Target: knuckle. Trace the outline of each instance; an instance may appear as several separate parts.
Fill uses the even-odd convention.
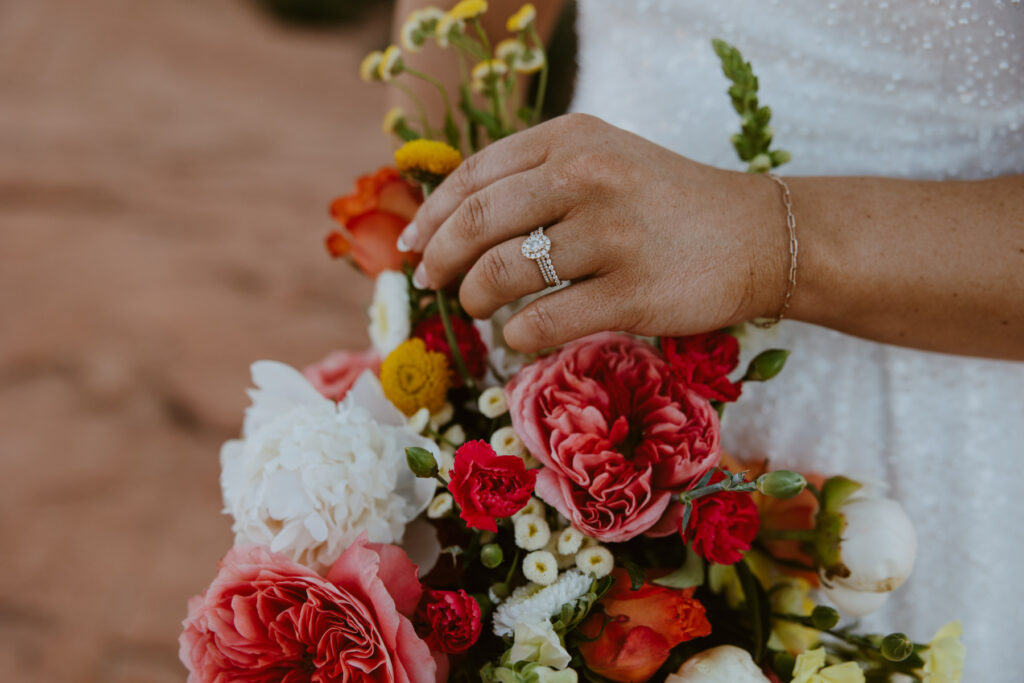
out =
[[[528,327],[541,346],[548,346],[552,344],[556,338],[557,332],[556,324],[553,316],[548,307],[540,302],[536,302],[533,306],[524,311],[525,321]]]
[[[492,249],[484,254],[479,261],[480,273],[484,286],[494,291],[504,291],[508,289],[512,281],[511,270],[506,258],[496,249]]]
[[[475,183],[479,161],[475,154],[464,159],[458,167],[449,177],[446,181],[450,181],[455,191],[461,193],[471,193]]]
[[[459,235],[462,239],[473,242],[478,241],[485,229],[489,212],[487,206],[487,199],[480,193],[475,193],[466,198],[458,209],[456,227]]]

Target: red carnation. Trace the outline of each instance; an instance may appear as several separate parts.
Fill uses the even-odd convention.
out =
[[[469,527],[497,531],[496,518],[507,518],[525,507],[533,493],[537,475],[537,470],[527,470],[522,459],[512,455],[497,455],[492,447],[482,440],[466,442],[456,451],[448,488],[460,509],[460,515]]]
[[[687,527],[682,533],[683,542],[690,543],[699,555],[711,562],[724,565],[734,564],[742,558],[743,552],[749,550],[758,530],[760,521],[757,507],[751,493],[731,491],[704,496],[693,501],[693,507]],[[717,471],[708,482],[716,483],[724,479],[726,475]]]
[[[438,650],[447,654],[460,654],[468,650],[479,638],[482,628],[482,618],[479,603],[463,590],[456,591],[428,591],[419,610],[418,619],[420,626],[418,630],[432,650]]]
[[[729,402],[735,401],[741,395],[742,383],[729,381],[728,376],[737,366],[739,361],[739,343],[733,335],[720,331],[684,337],[662,338],[661,345],[665,356],[679,380],[701,396],[710,400]]]
[[[487,369],[487,349],[476,327],[462,318],[451,315],[450,320],[460,353],[466,365],[467,370],[473,378],[482,378]],[[448,343],[441,316],[437,314],[420,322],[414,330],[413,336],[423,340],[428,350],[443,353],[449,362],[449,366],[453,371],[457,368]],[[457,372],[453,372],[454,386],[461,386],[462,379]]]

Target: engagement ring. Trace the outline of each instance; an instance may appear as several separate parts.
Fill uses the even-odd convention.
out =
[[[544,227],[539,227],[530,233],[523,243],[521,248],[524,256],[537,262],[546,285],[550,287],[559,286],[561,283],[550,257],[551,241],[544,233]]]

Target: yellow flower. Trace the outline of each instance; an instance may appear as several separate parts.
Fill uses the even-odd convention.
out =
[[[826,657],[824,648],[819,648],[804,653],[798,656],[795,665],[792,683],[865,683],[865,676],[860,667],[854,661],[825,667]]]
[[[925,663],[923,670],[925,683],[959,683],[962,678],[966,650],[960,639],[962,632],[962,624],[958,621],[954,621],[942,627],[933,638],[926,651],[922,653]]]
[[[458,167],[462,160],[460,152],[454,148],[442,142],[422,139],[407,142],[395,152],[395,161],[399,171],[422,183],[437,184]]]
[[[396,132],[397,128],[403,124],[406,118],[406,113],[401,107],[397,106],[390,109],[386,114],[382,122],[382,131],[386,134],[392,134]]]
[[[536,10],[533,4],[527,2],[514,14],[507,20],[507,30],[511,32],[520,32],[526,30],[529,25],[536,19]]]
[[[804,578],[790,578],[779,582],[772,588],[771,601],[774,612],[803,616],[809,616],[816,605],[808,596],[810,585]],[[787,620],[778,619],[774,621],[768,646],[775,650],[784,650],[795,656],[817,645],[820,640],[818,631]]]
[[[381,366],[381,381],[385,395],[398,409],[408,416],[415,414],[421,408],[425,408],[434,413],[444,405],[449,384],[449,372],[446,357],[441,353],[427,350],[423,340],[414,338],[404,342],[388,355]]]
[[[486,0],[461,0],[447,13],[450,17],[460,20],[469,20],[477,18],[486,12],[488,6]]]
[[[421,49],[427,38],[433,34],[439,21],[446,15],[443,11],[435,7],[428,7],[412,11],[400,29],[401,40],[403,47],[411,52],[417,52]]]
[[[380,50],[375,50],[366,55],[362,61],[359,68],[360,75],[363,81],[368,82],[379,80],[378,70],[382,61],[384,54]]]
[[[465,22],[447,14],[438,20],[435,30],[435,35],[439,46],[446,49],[450,44],[453,37],[464,33],[465,29]]]
[[[384,81],[389,81],[396,75],[401,73],[403,66],[401,49],[394,45],[390,45],[384,52],[377,69],[379,78]]]

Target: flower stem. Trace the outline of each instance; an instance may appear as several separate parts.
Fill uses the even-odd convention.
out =
[[[549,67],[546,53],[544,49],[543,42],[532,21],[529,28],[531,38],[535,44],[535,49],[539,50],[544,58],[538,82],[537,94],[534,105],[531,125],[535,125],[539,122],[542,112],[547,86]]]
[[[392,79],[391,84],[405,94],[413,103],[417,111],[423,130],[424,137],[429,138],[433,138],[433,132],[430,126],[424,105],[420,97],[407,86]]]
[[[466,387],[473,391],[476,389],[474,381],[470,375],[458,345],[451,322],[446,297],[442,289],[438,289],[436,292],[440,315],[452,357],[455,362],[456,367]]]
[[[816,537],[816,532],[812,529],[797,530],[775,529],[761,529],[758,535],[765,540],[786,540],[808,542],[813,542]]]
[[[445,112],[445,134],[450,145],[456,148],[461,146],[457,137],[457,129],[455,129],[453,112],[447,90],[441,81],[421,71],[404,66],[403,70],[411,76],[418,78],[434,86],[440,94],[443,101]]]

